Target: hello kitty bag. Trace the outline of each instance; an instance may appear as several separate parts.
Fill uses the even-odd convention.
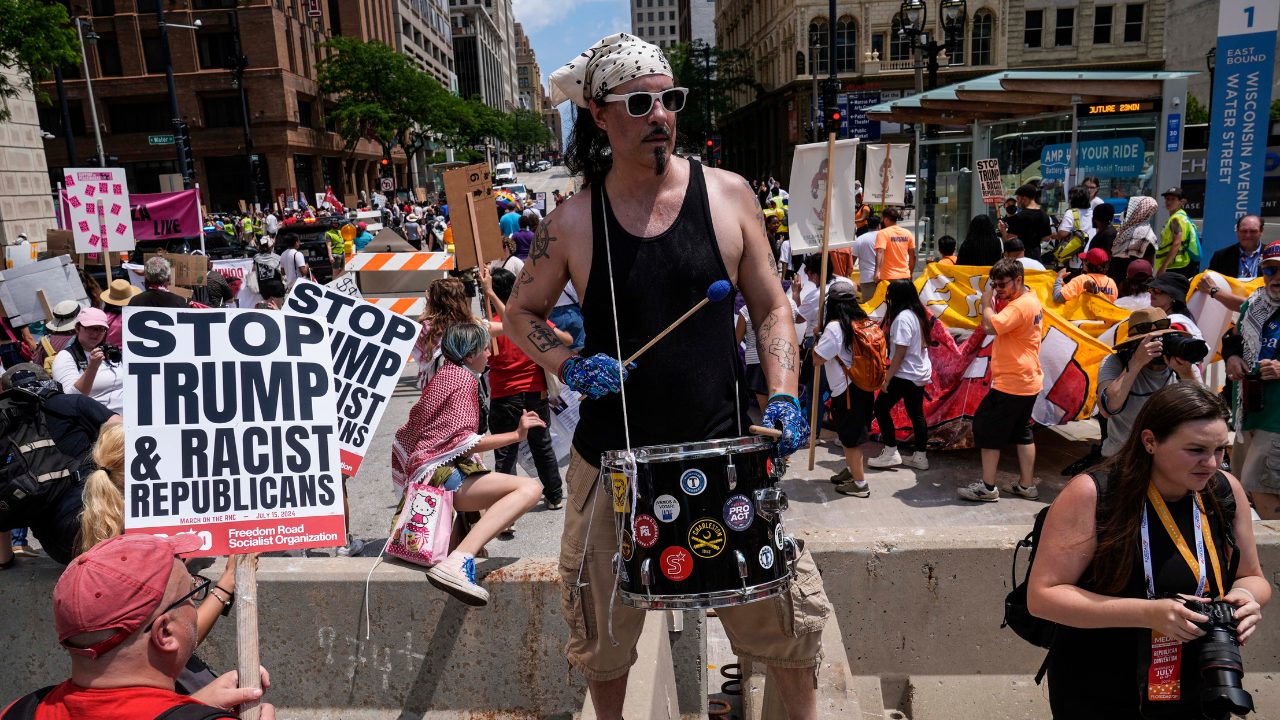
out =
[[[430,567],[442,562],[448,556],[453,516],[453,492],[425,484],[410,483],[407,488],[403,504],[395,522],[385,550],[387,554],[418,564]]]

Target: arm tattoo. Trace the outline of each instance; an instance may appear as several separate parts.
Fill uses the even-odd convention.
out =
[[[549,244],[558,238],[549,235],[549,223],[544,223],[539,226],[537,233],[531,242],[529,258],[529,262],[536,266],[537,259],[544,258],[549,258]]]
[[[510,299],[514,299],[518,298],[521,287],[528,284],[532,283],[534,279],[529,272],[523,270],[517,279],[509,295]]]
[[[777,310],[773,310],[761,324],[757,332],[758,344],[764,345],[770,338],[774,329],[779,321],[780,316]]]
[[[551,329],[546,324],[536,320],[530,320],[530,325],[533,331],[526,336],[540,352],[547,352],[556,347],[563,345]]]
[[[795,369],[795,361],[796,349],[794,345],[783,338],[775,338],[770,345],[768,349],[768,353],[777,359],[781,368],[787,371],[791,371]]]

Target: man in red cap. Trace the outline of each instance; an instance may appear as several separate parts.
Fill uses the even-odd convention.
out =
[[[130,533],[107,540],[72,561],[59,580],[53,595],[55,626],[61,645],[71,653],[72,673],[70,680],[22,697],[0,713],[0,717],[36,720],[150,720],[181,706],[197,706],[166,715],[166,719],[197,720],[237,717],[226,709],[261,698],[261,689],[238,689],[236,672],[228,673],[190,697],[174,693],[174,682],[190,658],[197,642],[196,602],[207,596],[211,581],[189,574],[179,556],[199,548],[202,541],[191,533],[167,537]],[[274,707],[263,703],[261,719],[275,720]],[[263,687],[270,685],[265,669],[262,673]]]
[[[1069,271],[1065,268],[1060,271],[1054,285],[1053,297],[1056,302],[1064,303],[1084,292],[1094,293],[1114,303],[1118,295],[1118,289],[1113,279],[1108,276],[1109,254],[1102,248],[1094,248],[1078,256],[1085,264],[1085,272],[1064,283]]]

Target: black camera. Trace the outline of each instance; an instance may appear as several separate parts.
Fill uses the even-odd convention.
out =
[[[1184,337],[1175,333],[1166,333],[1159,336],[1162,347],[1162,355],[1167,358],[1177,358],[1192,364],[1200,363],[1208,353],[1208,347],[1206,342],[1189,337]]]
[[[120,364],[122,361],[122,349],[109,343],[103,342],[100,346],[106,359],[113,364]]]
[[[1196,600],[1186,600],[1185,607],[1207,617],[1209,621],[1195,624],[1207,634],[1199,642],[1199,668],[1203,683],[1200,706],[1207,717],[1226,719],[1230,715],[1242,716],[1254,710],[1252,696],[1242,688],[1241,681],[1244,673],[1239,648],[1237,632],[1239,621],[1234,618],[1235,607],[1229,602],[1221,600],[1204,603]]]

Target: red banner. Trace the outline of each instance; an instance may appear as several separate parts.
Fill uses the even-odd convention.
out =
[[[201,218],[198,191],[193,189],[174,193],[136,194],[130,195],[130,210],[135,240],[145,240],[190,237],[199,235],[201,231]]]

